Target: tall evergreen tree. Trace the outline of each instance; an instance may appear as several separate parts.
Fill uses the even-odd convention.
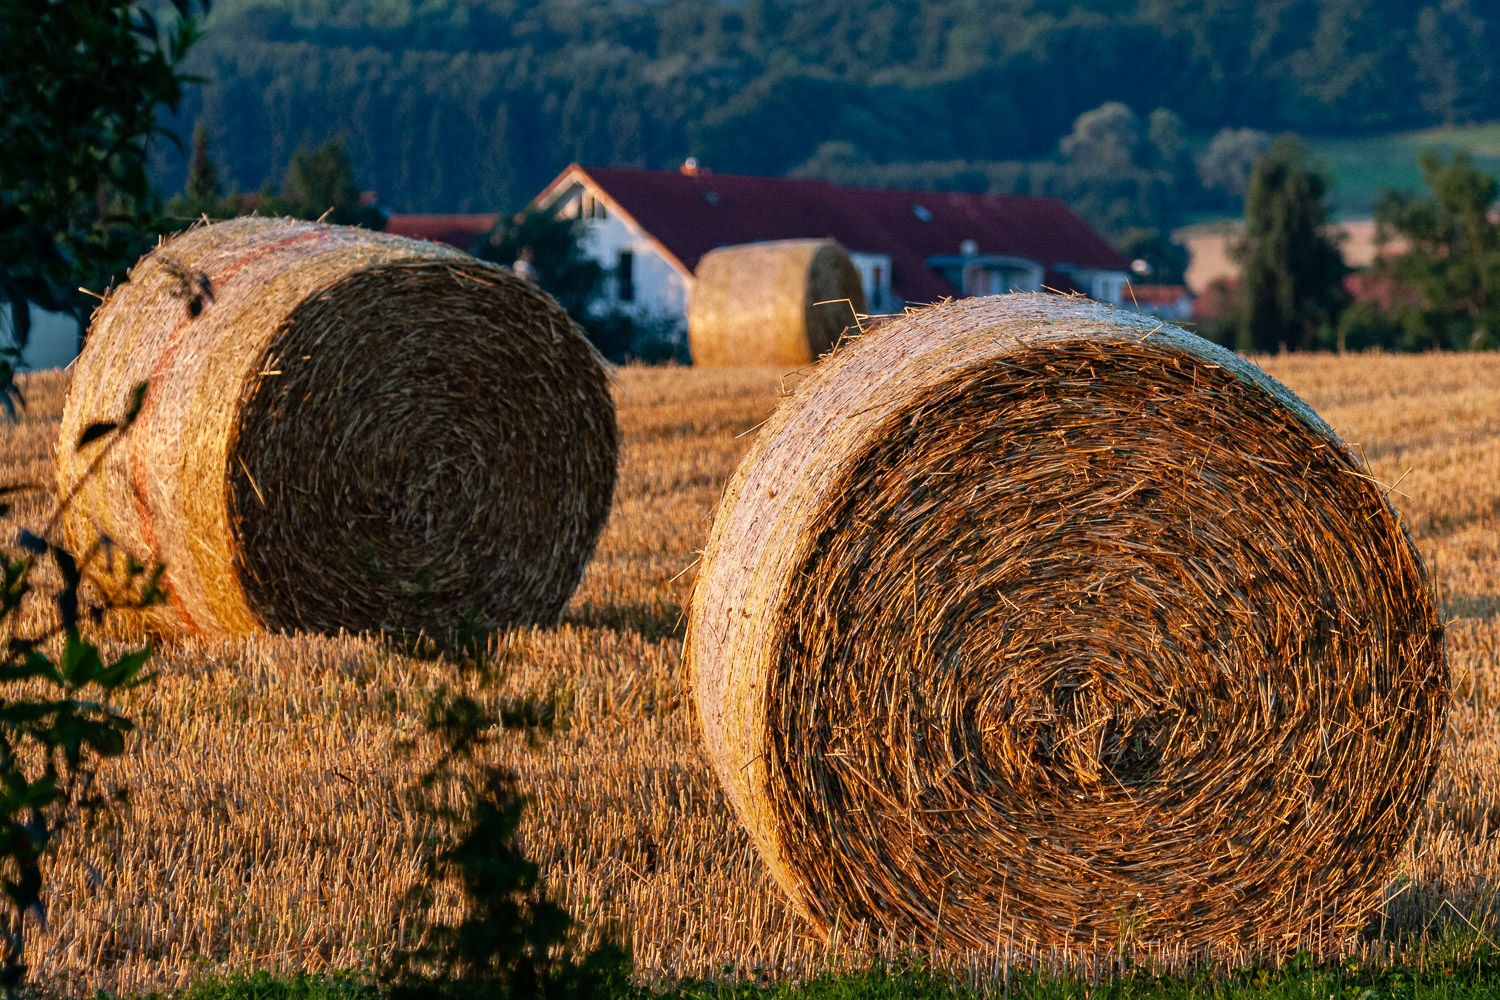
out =
[[[200,123],[194,130],[191,155],[185,192],[188,198],[198,202],[218,198],[223,194],[216,167],[209,155],[206,128]]]
[[[1236,347],[1243,351],[1267,352],[1282,349],[1312,349],[1336,346],[1339,315],[1350,301],[1343,283],[1348,271],[1336,244],[1323,232],[1329,218],[1327,178],[1308,164],[1308,149],[1292,137],[1283,137],[1255,162],[1247,198],[1245,242],[1238,252],[1244,265],[1244,299],[1236,327]]]
[[[200,218],[221,219],[234,216],[237,211],[237,199],[225,195],[219,179],[218,170],[209,151],[206,127],[200,124],[194,130],[191,156],[189,161],[187,182],[184,192],[168,201],[165,212],[169,220],[195,220]]]

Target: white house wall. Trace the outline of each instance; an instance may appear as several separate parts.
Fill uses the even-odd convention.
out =
[[[655,244],[641,231],[626,223],[606,207],[606,217],[587,219],[583,249],[605,269],[607,275],[604,292],[594,307],[600,312],[623,311],[645,318],[685,318],[689,281],[661,253]],[[616,268],[621,250],[633,253],[633,271],[634,299],[628,303],[620,301]],[[576,217],[580,201],[586,193],[581,185],[576,185],[558,201],[560,215]]]
[[[899,312],[905,304],[894,298],[890,286],[891,262],[889,254],[883,254],[850,250],[850,257],[860,277],[868,308],[872,314]],[[879,272],[879,283],[877,287],[877,268]]]
[[[33,306],[29,310],[31,324],[27,344],[21,355],[21,367],[25,370],[40,370],[66,366],[76,357],[79,349],[81,328],[77,320],[71,315],[46,311]],[[2,304],[0,308],[0,342],[11,344],[13,331],[9,304]]]
[[[1090,297],[1098,301],[1119,305],[1125,304],[1130,300],[1126,289],[1130,278],[1126,272],[1085,269],[1078,269],[1070,275],[1075,284],[1081,288],[1086,288]]]

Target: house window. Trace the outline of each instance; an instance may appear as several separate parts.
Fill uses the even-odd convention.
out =
[[[623,302],[633,301],[635,297],[635,290],[633,276],[633,251],[621,250],[618,255],[616,271],[618,299]]]
[[[882,265],[876,264],[872,270],[872,292],[869,305],[873,309],[883,308],[883,296],[884,270]]]
[[[603,220],[607,218],[604,202],[595,197],[592,201],[592,207],[591,218],[599,220]]]

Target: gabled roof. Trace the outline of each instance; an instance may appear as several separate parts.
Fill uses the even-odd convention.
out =
[[[965,241],[972,240],[979,255],[1019,257],[1040,263],[1050,272],[1072,268],[1127,270],[1129,265],[1059,199],[840,187],[824,181],[720,174],[571,166],[544,190],[537,201],[546,203],[576,181],[585,181],[657,242],[672,261],[691,274],[702,255],[719,246],[776,239],[833,237],[850,251],[890,254],[892,290],[905,301],[923,303],[958,294],[958,290],[925,263],[931,257],[957,255]]]
[[[498,218],[496,214],[396,214],[388,217],[384,231],[393,235],[444,243],[466,252],[472,252],[480,237],[492,231]]]

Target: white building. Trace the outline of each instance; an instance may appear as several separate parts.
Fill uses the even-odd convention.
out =
[[[21,370],[39,370],[66,366],[76,357],[81,346],[82,327],[76,318],[68,314],[48,312],[33,305],[29,308],[30,326],[27,344],[21,353],[20,364]],[[10,305],[0,303],[0,344],[14,344]]]
[[[683,317],[698,259],[719,246],[792,238],[832,238],[844,245],[863,278],[868,307],[872,313],[898,312],[904,305],[928,303],[945,298],[1019,291],[1078,291],[1113,304],[1128,304],[1129,264],[1058,199],[839,187],[824,181],[712,174],[689,161],[680,172],[570,166],[537,196],[535,203],[587,221],[587,248],[610,276],[600,310],[621,310],[640,317]]]

